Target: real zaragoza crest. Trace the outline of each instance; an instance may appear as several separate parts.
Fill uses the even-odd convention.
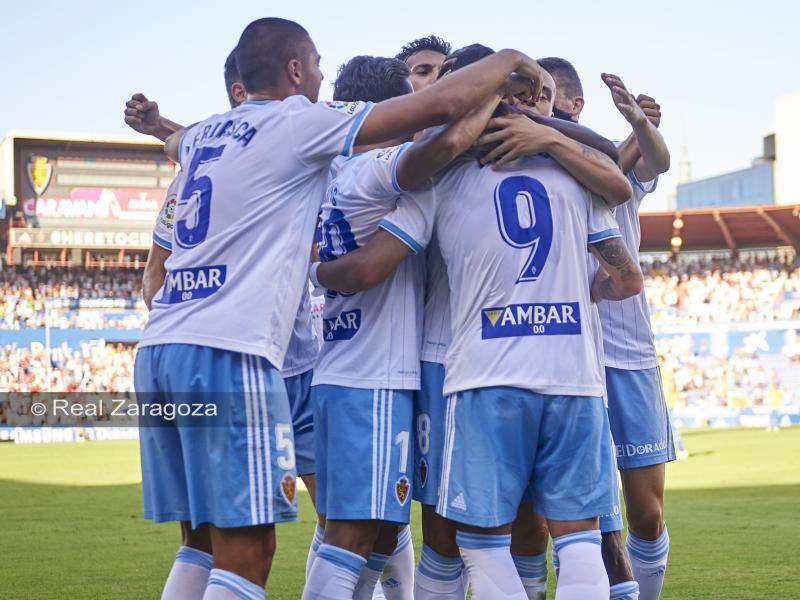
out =
[[[47,157],[39,155],[32,155],[26,169],[29,181],[37,197],[42,195],[47,188],[51,180],[52,174],[52,165]]]

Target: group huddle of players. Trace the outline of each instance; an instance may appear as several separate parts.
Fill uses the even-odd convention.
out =
[[[456,51],[433,35],[410,43],[394,59],[358,55],[338,70],[332,102],[319,102],[319,55],[307,31],[292,21],[266,17],[248,25],[224,66],[231,109],[184,128],[160,115],[156,103],[137,93],[125,106],[127,124],[166,141],[166,153],[182,165],[157,222],[142,288],[151,313],[136,355],[135,384],[139,401],[154,404],[201,398],[220,408],[213,423],[146,419],[140,433],[145,517],[159,521],[180,521],[183,540],[163,592],[162,599],[262,599],[276,544],[274,524],[297,519],[296,474],[304,480],[320,517],[307,561],[304,599],[370,599],[463,600],[471,587],[473,599],[543,599],[546,589],[548,536],[557,575],[556,600],[659,598],[670,544],[663,518],[664,464],[675,457],[638,262],[639,204],[669,165],[669,154],[657,129],[661,107],[649,96],[632,97],[618,76],[602,75],[613,100],[633,131],[618,145],[577,124],[585,99],[573,65],[559,57],[534,60],[514,50],[493,51],[476,43]],[[416,567],[408,526],[412,498],[422,504],[423,547]],[[326,296],[321,346],[311,327],[310,293]],[[617,470],[627,504],[628,538],[623,544]]]

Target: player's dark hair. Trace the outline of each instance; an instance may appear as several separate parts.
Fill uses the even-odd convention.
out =
[[[231,88],[233,83],[242,81],[241,80],[236,60],[236,48],[234,48],[227,57],[224,66],[224,79],[227,93],[231,106],[235,106],[236,102],[231,93]]]
[[[476,43],[458,49],[449,53],[444,60],[443,66],[439,74],[439,79],[446,74],[467,66],[492,54],[494,54],[494,50],[488,47]]]
[[[548,57],[537,59],[538,64],[552,76],[558,79],[557,85],[561,85],[568,98],[583,97],[583,90],[580,78],[574,66],[568,61],[562,58],[556,57]]]
[[[363,55],[354,57],[341,67],[338,72],[334,87],[333,97],[335,101],[367,101],[378,102],[410,93],[412,89],[409,81],[410,71],[408,66],[403,62],[395,58],[376,57]]]
[[[293,59],[306,60],[311,41],[308,32],[300,25],[292,21],[279,18],[263,18],[252,22],[245,28],[240,38],[235,51],[235,57],[242,83],[249,92],[256,93],[273,88],[279,84],[283,72],[288,62]]]
[[[411,56],[419,52],[428,50],[442,54],[446,56],[452,51],[451,45],[447,42],[438,36],[431,35],[426,37],[416,39],[402,47],[401,51],[394,57],[404,62]]]

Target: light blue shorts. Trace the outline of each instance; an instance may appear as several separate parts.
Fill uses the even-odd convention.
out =
[[[140,446],[145,517],[157,521],[191,521],[193,528],[205,523],[226,528],[247,526],[297,520],[297,509],[294,446],[291,418],[285,386],[279,373],[265,358],[201,346],[181,344],[165,344],[139,348],[135,363],[134,379],[139,410],[148,413],[140,419]],[[169,406],[202,406],[204,416],[179,416],[168,419]]]
[[[602,533],[621,531],[623,528],[623,523],[621,510],[620,489],[616,459],[612,452],[611,456],[612,460],[612,464],[608,473],[610,478],[609,488],[612,495],[611,498],[613,505],[613,510],[606,514],[600,515],[600,529]]]
[[[669,462],[676,459],[672,431],[662,389],[659,369],[627,370],[606,367],[606,379],[609,420],[613,439],[615,444],[618,467],[622,469],[642,467]]]
[[[310,397],[310,393],[313,370],[309,370],[303,373],[284,379],[290,405],[295,445],[296,470],[298,475],[309,475],[315,473],[314,450],[314,433],[313,414]]]
[[[424,504],[435,506],[438,501],[438,490],[441,473],[441,465],[444,442],[444,432],[446,401],[442,393],[445,371],[443,364],[422,361],[421,366],[421,389],[414,393],[414,417],[415,461],[413,493],[413,499]]]
[[[532,499],[536,512],[551,520],[574,520],[597,517],[613,511],[610,471],[612,467],[612,447],[603,399],[599,397],[549,396],[511,387],[491,387],[460,392],[449,397],[446,411],[445,451],[437,512],[445,517],[477,527],[495,527],[513,522],[527,485],[532,484]]]
[[[316,505],[318,511],[330,520],[380,520],[408,524],[412,492],[413,444],[411,433],[413,409],[413,391],[407,390],[364,389],[328,385],[315,385],[311,392],[314,415],[317,491]]]

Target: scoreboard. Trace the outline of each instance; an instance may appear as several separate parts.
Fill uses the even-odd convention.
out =
[[[54,134],[39,132],[10,132],[0,143],[0,217],[5,225],[0,230],[8,261],[13,264],[115,265],[138,264],[150,247],[153,224],[166,196],[166,191],[176,172],[176,166],[163,153],[163,144],[133,137]]]

